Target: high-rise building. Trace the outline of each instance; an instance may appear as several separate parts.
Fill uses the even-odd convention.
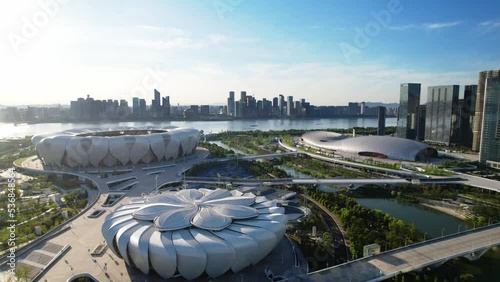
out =
[[[417,83],[404,83],[400,85],[400,101],[398,113],[398,118],[396,132],[396,136],[403,138],[410,139],[416,139],[417,116],[417,108],[420,103],[420,96],[421,84]]]
[[[139,99],[139,116],[141,117],[145,117],[146,115],[146,100],[144,99]]]
[[[420,141],[424,141],[425,137],[425,133],[426,115],[426,110],[427,108],[425,104],[423,105],[419,105],[417,108],[417,123],[416,127],[417,129],[417,133],[416,140]]]
[[[494,168],[500,169],[500,77],[496,76],[496,77],[487,78],[485,82],[484,93],[484,102],[480,148],[480,162]]]
[[[293,101],[293,96],[288,96],[287,99],[286,111],[286,115],[289,117],[293,115],[293,110],[294,106]]]
[[[277,110],[279,108],[278,101],[278,97],[274,97],[272,101],[272,106],[273,110]]]
[[[473,126],[473,120],[475,112],[476,102],[477,89],[477,85],[465,85],[464,94],[464,98],[462,102],[459,106],[460,128],[460,137],[464,146],[471,148],[472,146],[473,134],[472,130]]]
[[[132,111],[136,116],[138,115],[140,110],[138,109],[140,109],[139,102],[139,98],[137,97],[133,97],[132,100]]]
[[[227,102],[227,115],[230,115],[234,116],[235,114],[234,105],[235,105],[234,101],[235,103],[234,97],[235,99],[235,92],[230,90],[229,95]]]
[[[242,117],[242,102],[238,101],[235,101],[235,107],[234,105],[235,111],[235,116],[238,117]]]
[[[348,115],[351,116],[357,116],[360,112],[360,108],[359,103],[355,102],[349,102],[348,105]]]
[[[361,102],[360,105],[360,114],[361,116],[365,115],[365,109],[366,111],[365,106],[366,108],[365,102]]]
[[[170,101],[170,97],[168,96],[166,96],[162,98],[162,105],[163,117],[167,117],[170,116],[171,108]]]
[[[154,100],[152,102],[152,110],[154,110],[155,111],[160,109],[161,98],[160,97],[160,92],[158,90],[154,89]]]
[[[476,100],[474,117],[473,122],[474,120],[473,129],[473,134],[472,151],[479,151],[480,147],[482,124],[484,103],[485,89],[485,83],[487,78],[496,77],[500,77],[500,70],[490,70],[488,71],[483,71],[479,72],[478,79],[477,93]]]
[[[378,120],[377,135],[381,136],[385,135],[385,130],[386,112],[386,108],[382,106],[378,106],[380,107],[377,107]]]
[[[459,85],[449,85],[445,86],[434,86],[428,87],[426,110],[425,131],[425,141],[440,143],[447,145],[454,143],[458,143],[459,132],[458,127],[458,107]]]
[[[241,91],[240,94],[240,102],[246,103],[246,91]]]
[[[285,109],[284,110],[285,104],[285,100],[284,95],[280,94],[279,95],[278,105],[279,109],[279,115],[282,116],[284,115]]]

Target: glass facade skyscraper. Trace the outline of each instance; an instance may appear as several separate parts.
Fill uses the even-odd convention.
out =
[[[484,164],[485,163],[496,168],[500,168],[500,77],[496,77],[492,78],[487,78],[485,83],[483,116],[482,131],[480,147],[480,162]]]
[[[417,108],[420,103],[420,98],[421,84],[413,83],[405,83],[400,85],[400,102],[399,106],[397,126],[396,131],[396,136],[402,138],[412,139],[416,139],[417,127]]]
[[[479,151],[482,133],[481,134],[482,128],[482,124],[484,104],[485,88],[485,83],[487,78],[496,77],[500,77],[500,70],[491,70],[487,71],[483,71],[479,72],[478,79],[477,93],[476,100],[474,118],[473,130],[472,151]]]
[[[458,142],[457,138],[459,134],[458,127],[458,120],[457,111],[458,107],[459,85],[449,85],[447,86],[436,86],[428,87],[426,110],[425,131],[424,140],[432,142],[441,143],[447,145]]]

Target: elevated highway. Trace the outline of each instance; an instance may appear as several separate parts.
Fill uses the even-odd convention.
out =
[[[337,178],[333,179],[329,178],[293,178],[271,179],[248,179],[225,177],[185,177],[184,181],[188,183],[209,184],[225,185],[226,184],[251,185],[262,185],[266,186],[283,185],[306,184],[312,185],[331,184],[343,185],[351,189],[355,189],[367,184],[373,184],[381,186],[386,184],[391,185],[410,183],[416,180],[400,178]],[[430,179],[419,179],[420,184],[431,184],[436,183],[440,184],[447,183],[455,183],[463,181],[461,178],[453,177],[448,178]]]
[[[451,259],[459,257],[464,257],[470,260],[476,260],[491,248],[500,245],[500,224],[497,224],[489,226],[471,230],[419,243],[363,258],[308,274],[309,281],[352,281],[350,282],[381,281],[393,277],[399,274],[414,271],[427,267],[441,264]]]
[[[436,180],[445,179],[448,177],[435,176],[431,176],[424,174],[415,172],[411,172],[393,169],[379,167],[366,164],[357,163],[337,158],[330,157],[307,152],[299,150],[298,149],[287,145],[279,141],[279,145],[288,150],[298,153],[305,154],[313,158],[348,167],[363,169],[367,171],[372,171],[385,174],[387,175],[405,178],[417,178],[421,180],[426,179],[432,179]],[[461,178],[461,181],[454,182],[495,192],[500,192],[500,181],[497,181],[484,178],[461,173],[453,172],[455,176]]]

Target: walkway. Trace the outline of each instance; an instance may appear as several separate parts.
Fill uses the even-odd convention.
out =
[[[483,252],[495,246],[500,245],[500,224],[496,224],[487,227],[476,229],[431,240],[400,248],[372,256],[360,259],[315,272],[309,274],[310,281],[350,281],[355,282],[360,281],[381,281],[393,277],[398,274],[409,272],[433,265],[438,265],[447,261],[453,258],[468,256],[472,259],[476,259],[483,254]]]

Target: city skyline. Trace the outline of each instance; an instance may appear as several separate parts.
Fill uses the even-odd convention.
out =
[[[476,3],[443,2],[438,5],[430,1],[391,1],[367,3],[341,3],[317,2],[313,4],[295,1],[255,2],[240,1],[190,2],[164,2],[154,1],[140,4],[126,2],[90,3],[47,0],[43,6],[36,1],[3,3],[0,33],[4,35],[0,45],[0,73],[5,79],[0,88],[4,98],[1,104],[8,106],[31,101],[35,104],[55,104],[63,98],[69,101],[90,94],[97,99],[112,97],[129,101],[134,97],[148,99],[153,88],[158,88],[165,96],[178,97],[179,104],[209,104],[213,101],[225,102],[228,89],[246,89],[247,94],[269,99],[283,92],[285,96],[306,97],[313,104],[333,105],[374,100],[387,103],[398,101],[398,84],[404,82],[420,82],[423,86],[458,84],[462,90],[465,85],[477,83],[477,71],[495,68],[500,62],[494,51],[499,42],[500,20],[495,13],[499,5],[495,0]],[[469,44],[458,44],[460,38]]]

